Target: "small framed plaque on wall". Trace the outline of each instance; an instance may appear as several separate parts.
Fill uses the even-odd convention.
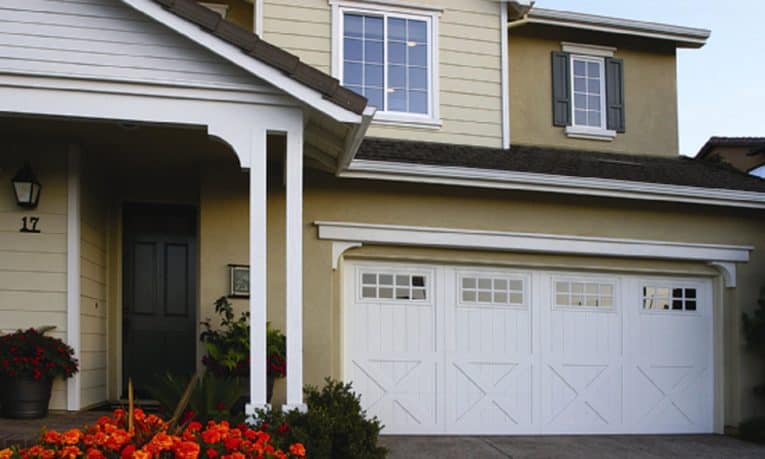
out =
[[[229,272],[230,288],[229,297],[234,298],[248,298],[250,295],[250,288],[249,265],[239,265],[229,264]]]

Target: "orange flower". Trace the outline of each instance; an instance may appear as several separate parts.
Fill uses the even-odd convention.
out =
[[[190,442],[186,441],[178,444],[175,449],[175,459],[197,459],[199,455],[200,451],[200,445],[195,442]]]
[[[163,432],[160,432],[153,437],[150,443],[158,449],[159,451],[171,449],[173,445],[173,441],[172,437],[167,434]]]
[[[89,459],[105,459],[105,455],[99,450],[95,448],[91,448],[87,450],[86,454],[86,458]]]
[[[83,453],[78,447],[74,446],[67,446],[60,450],[58,454],[59,458],[64,459],[75,459]]]
[[[240,452],[234,452],[233,454],[221,456],[221,459],[246,459],[246,456]]]
[[[209,427],[201,433],[201,437],[204,442],[210,444],[214,444],[219,442],[222,437],[221,432],[217,429],[213,427]]]
[[[274,453],[274,457],[277,459],[287,459],[287,454],[280,450]]]
[[[145,418],[146,416],[143,410],[139,408],[135,408],[137,409],[134,409],[134,420],[137,422],[142,422]]]
[[[43,434],[42,438],[43,442],[52,444],[56,444],[60,442],[61,440],[61,434],[55,431],[51,430],[52,431],[47,431]]]
[[[62,438],[62,442],[67,445],[76,445],[81,439],[83,435],[81,431],[77,429],[71,429],[63,434]]]
[[[150,459],[152,458],[152,454],[142,449],[140,450],[136,450],[133,454],[132,458],[135,459]]]
[[[295,443],[289,446],[289,453],[295,456],[300,457],[305,457],[306,453],[305,446],[301,443]]]
[[[229,452],[233,451],[238,449],[242,442],[241,438],[231,437],[228,438],[224,440],[224,445]]]
[[[13,452],[10,448],[6,448],[2,450],[0,450],[0,459],[9,459],[12,457],[13,453]]]
[[[40,459],[53,459],[55,456],[55,451],[51,449],[43,449],[39,455]]]
[[[130,438],[130,434],[125,431],[120,429],[113,432],[108,438],[105,443],[106,448],[113,451],[117,451],[121,449],[125,444],[129,442]]]

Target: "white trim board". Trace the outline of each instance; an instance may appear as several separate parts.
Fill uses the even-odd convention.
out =
[[[537,8],[532,8],[527,15],[525,23],[541,24],[620,34],[630,35],[663,40],[673,41],[679,46],[698,48],[704,46],[710,35],[710,31],[705,29],[685,27],[649,22],[610,17],[565,11]]]
[[[643,258],[675,260],[730,262],[748,262],[751,246],[707,244],[629,239],[585,237],[581,236],[445,228],[324,221],[316,221],[319,239],[370,244],[434,247],[461,249],[473,249],[614,257]]]
[[[359,124],[362,120],[362,115],[357,114],[325,99],[321,93],[298,82],[288,76],[283,72],[245,54],[237,47],[209,33],[198,26],[166,10],[159,4],[152,0],[120,0],[125,4],[144,14],[247,71],[276,87],[309,106],[340,122]]]
[[[409,163],[367,160],[353,160],[347,168],[337,174],[339,177],[397,181],[498,189],[507,189],[609,197],[658,201],[678,202],[746,208],[765,208],[765,193],[748,191],[707,188],[600,178],[567,176],[525,172],[447,166],[438,166]]]
[[[71,145],[68,152],[67,181],[67,312],[66,316],[67,324],[67,343],[74,351],[74,356],[82,363],[81,350],[81,319],[80,315],[81,291],[81,252],[80,195],[81,191],[80,180],[80,150],[78,146]],[[81,380],[79,372],[71,376],[67,381],[67,411],[79,411],[81,407]]]

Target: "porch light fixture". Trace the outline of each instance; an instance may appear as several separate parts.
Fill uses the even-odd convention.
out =
[[[31,208],[37,207],[42,186],[34,174],[29,163],[25,162],[23,167],[18,171],[12,180],[12,183],[17,203],[20,207]]]

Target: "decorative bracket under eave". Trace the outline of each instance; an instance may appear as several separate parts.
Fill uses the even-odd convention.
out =
[[[712,261],[707,264],[717,269],[721,273],[724,282],[724,286],[728,288],[736,288],[736,264],[733,262],[728,262]]]
[[[332,269],[337,270],[339,263],[340,258],[343,254],[345,252],[350,249],[362,246],[362,243],[358,242],[338,241],[332,241]]]

